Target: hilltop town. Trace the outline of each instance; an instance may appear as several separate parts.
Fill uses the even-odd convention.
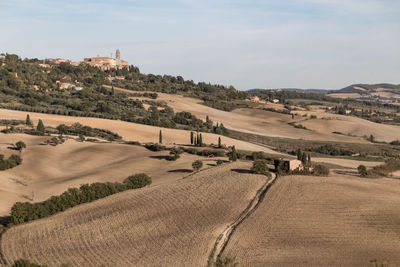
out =
[[[101,57],[98,55],[95,57],[86,58],[85,57],[83,61],[73,61],[65,59],[60,58],[54,59],[49,61],[55,64],[66,63],[68,63],[74,66],[77,66],[83,63],[83,64],[87,64],[92,66],[97,67],[103,70],[129,68],[129,64],[128,62],[121,59],[121,54],[119,49],[117,49],[115,53],[115,58],[111,57]]]

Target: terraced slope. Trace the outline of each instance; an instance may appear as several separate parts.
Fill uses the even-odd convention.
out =
[[[63,262],[69,262],[78,266],[205,266],[217,236],[245,209],[258,190],[267,181],[265,176],[251,174],[241,171],[250,168],[249,163],[238,163],[224,165],[207,170],[176,182],[125,192],[91,203],[80,206],[54,216],[12,228],[3,235],[0,247],[8,262],[21,257],[31,259],[36,262],[55,266]]]
[[[389,259],[392,263],[400,264],[400,181],[392,179],[366,179],[351,177],[326,177],[294,176],[279,178],[275,184],[268,192],[265,198],[256,211],[251,215],[237,228],[223,254],[227,256],[236,257],[240,264],[252,266],[368,266],[372,259]]]

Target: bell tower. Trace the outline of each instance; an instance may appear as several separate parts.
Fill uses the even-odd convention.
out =
[[[118,48],[116,51],[116,64],[118,67],[121,66],[120,51]]]

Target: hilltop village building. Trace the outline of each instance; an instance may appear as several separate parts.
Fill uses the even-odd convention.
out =
[[[116,57],[115,58],[111,57],[102,57],[98,56],[89,58],[84,58],[84,60],[83,61],[73,62],[69,60],[58,58],[51,61],[56,64],[65,63],[69,63],[69,64],[77,66],[82,63],[97,67],[103,70],[116,69],[129,68],[129,64],[127,61],[121,60],[120,50],[118,48],[115,53]]]
[[[90,65],[101,68],[102,70],[115,69],[120,69],[125,67],[129,67],[129,63],[125,61],[120,59],[120,52],[118,48],[116,51],[116,58],[108,57],[100,57],[100,56],[89,58],[85,58],[83,62]]]

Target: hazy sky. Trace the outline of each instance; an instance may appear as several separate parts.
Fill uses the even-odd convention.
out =
[[[23,57],[50,58],[60,57],[75,60],[98,55],[109,56],[118,47],[121,51],[121,57],[131,64],[138,66],[143,73],[181,75],[186,79],[190,79],[234,86],[239,89],[291,87],[339,89],[353,83],[374,83],[383,82],[400,83],[400,0],[202,0],[62,0],[0,0],[0,52],[15,53]]]

